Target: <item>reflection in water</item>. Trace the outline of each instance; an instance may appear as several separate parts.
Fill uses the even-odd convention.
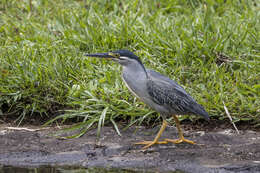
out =
[[[118,169],[112,168],[114,169],[96,168],[89,168],[71,167],[56,167],[44,166],[36,168],[29,168],[17,167],[5,166],[1,167],[0,165],[0,173],[136,173],[147,172],[149,173],[149,171],[138,171],[123,169]],[[184,173],[186,172],[180,171],[174,171],[170,173]],[[152,171],[150,171],[150,173],[154,172]],[[155,172],[157,172],[156,170]]]

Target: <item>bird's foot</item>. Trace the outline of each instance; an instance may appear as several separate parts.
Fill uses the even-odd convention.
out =
[[[145,150],[151,146],[155,144],[166,144],[169,142],[165,141],[141,141],[143,142],[138,142],[134,144],[137,145],[146,145],[141,149]]]
[[[191,144],[197,144],[195,142],[184,138],[185,137],[180,137],[180,138],[175,140],[171,139],[167,139],[163,140],[166,142],[170,142],[176,144],[182,143],[185,142]]]

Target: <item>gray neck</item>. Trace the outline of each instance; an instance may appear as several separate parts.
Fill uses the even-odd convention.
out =
[[[122,76],[128,88],[135,96],[140,97],[138,98],[145,96],[143,95],[147,95],[146,85],[147,79],[148,78],[147,75],[146,70],[145,70],[143,65],[136,62],[132,62],[123,67]]]

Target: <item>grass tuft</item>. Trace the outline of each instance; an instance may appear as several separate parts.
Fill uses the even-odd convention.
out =
[[[118,121],[125,121],[129,125],[146,121],[151,124],[157,114],[133,97],[127,90],[120,78],[120,67],[116,64],[84,57],[84,53],[104,52],[119,49],[128,49],[134,51],[142,60],[146,66],[162,73],[177,81],[213,116],[220,119],[226,118],[223,103],[225,103],[234,121],[249,120],[259,124],[260,109],[260,29],[259,0],[251,1],[198,1],[194,0],[190,1],[150,1],[146,0],[126,1],[113,0],[109,1],[60,1],[56,0],[50,1],[34,0],[28,1],[2,0],[0,6],[0,117],[11,116],[18,117],[17,124],[25,119],[54,118],[50,115],[58,115],[53,119],[49,120],[47,124],[59,120],[63,121],[78,118],[78,123],[72,129],[83,129],[82,134],[93,125],[98,125],[98,135],[105,122],[111,122],[119,134]],[[184,115],[183,119],[190,118]]]

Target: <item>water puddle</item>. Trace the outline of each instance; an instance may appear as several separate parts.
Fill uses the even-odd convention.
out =
[[[98,168],[89,168],[71,167],[56,167],[44,166],[36,168],[28,168],[20,167],[4,166],[0,166],[0,173],[144,173],[142,172],[152,173],[159,172],[157,171],[145,171],[147,170],[138,171],[132,170],[122,169],[112,168],[114,169]],[[173,171],[170,173],[186,173],[182,171],[177,170],[179,171]]]

